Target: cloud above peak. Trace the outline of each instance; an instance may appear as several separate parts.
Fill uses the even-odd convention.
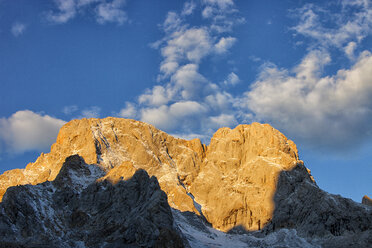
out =
[[[223,90],[219,84],[214,83],[205,76],[200,70],[201,65],[210,61],[212,57],[220,56],[227,53],[238,40],[228,34],[231,29],[237,22],[235,6],[232,0],[209,0],[205,1],[186,1],[181,12],[169,11],[163,23],[159,25],[165,36],[160,40],[152,44],[152,47],[159,50],[162,57],[159,70],[158,80],[159,84],[147,90],[138,97],[136,103],[129,103],[120,111],[120,115],[135,116],[141,120],[150,123],[163,130],[180,134],[195,133],[212,133],[218,125],[231,125],[237,122],[235,117],[228,112],[232,110],[232,96]],[[198,14],[203,15],[206,8],[210,8],[211,12],[202,25],[193,26],[188,20]],[[237,84],[240,80],[235,73],[231,73],[224,86]],[[216,32],[216,25],[222,27],[226,24],[230,27],[222,32]],[[134,114],[134,105],[137,110]]]
[[[245,95],[246,108],[253,112],[257,119],[267,121],[294,137],[306,143],[331,148],[340,149],[348,147],[352,144],[357,144],[372,136],[372,126],[368,123],[372,123],[372,70],[372,54],[366,51],[361,54],[352,68],[339,70],[335,76],[321,76],[322,65],[331,61],[329,56],[318,51],[311,51],[292,72],[274,67],[264,69],[260,78]]]
[[[35,113],[29,110],[21,110],[23,111],[18,111],[8,118],[0,118],[0,141],[6,146],[3,152],[16,153],[22,153],[26,151],[47,151],[55,141],[59,130],[65,122],[65,121],[46,115]]]

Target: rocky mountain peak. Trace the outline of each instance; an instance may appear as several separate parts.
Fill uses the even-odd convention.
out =
[[[267,124],[253,123],[249,125],[240,125],[233,129],[221,128],[213,136],[209,145],[202,144],[199,139],[187,140],[176,138],[163,132],[148,124],[133,120],[108,117],[104,119],[90,119],[74,120],[61,127],[56,143],[52,145],[50,153],[43,154],[33,163],[28,164],[25,169],[10,170],[0,176],[0,197],[10,187],[3,199],[3,207],[14,190],[11,186],[31,184],[49,188],[49,192],[68,192],[55,195],[50,193],[41,195],[54,204],[67,203],[74,197],[80,198],[71,209],[72,213],[87,229],[92,227],[85,225],[89,211],[97,212],[101,205],[97,206],[93,202],[97,196],[113,204],[109,198],[114,195],[130,201],[134,199],[143,199],[139,196],[122,196],[116,189],[128,184],[126,191],[130,195],[129,189],[141,187],[141,192],[147,192],[145,188],[149,187],[158,194],[164,194],[163,200],[168,204],[161,204],[165,209],[170,207],[179,220],[187,221],[188,225],[179,224],[179,227],[191,243],[195,234],[194,229],[212,237],[207,225],[224,232],[247,232],[272,233],[287,228],[292,228],[301,235],[309,237],[342,237],[333,239],[330,243],[339,242],[347,244],[344,236],[357,233],[366,236],[371,232],[372,209],[344,198],[331,195],[319,189],[307,168],[299,158],[296,145],[277,130]],[[159,228],[154,232],[172,236],[177,230]],[[85,201],[95,209],[81,209],[80,200]],[[115,217],[120,215],[113,210],[107,210]],[[151,199],[153,193],[145,193],[146,197]],[[144,199],[135,203],[147,205]],[[307,243],[296,238],[296,244]],[[361,242],[368,243],[368,239],[361,238]],[[161,224],[162,219],[152,218]],[[82,213],[75,213],[75,209],[80,209]],[[285,232],[283,235],[298,235]],[[153,242],[156,237],[147,238]],[[27,189],[32,186],[20,186]],[[255,244],[259,241],[249,241]],[[169,219],[168,224],[174,221]]]
[[[250,125],[240,125],[234,129],[224,128],[219,129],[213,136],[208,146],[201,143],[199,139],[189,141],[173,137],[145,123],[133,120],[114,118],[90,119],[74,120],[66,124],[61,128],[56,143],[52,145],[50,153],[41,155],[35,163],[31,163],[23,170],[15,170],[7,172],[0,176],[2,195],[8,186],[26,184],[34,184],[54,180],[60,171],[64,174],[63,162],[65,158],[74,154],[78,154],[83,157],[88,164],[98,164],[105,173],[104,179],[115,181],[131,177],[136,170],[141,168],[147,171],[150,175],[158,178],[161,187],[168,195],[168,201],[171,207],[184,211],[189,211],[205,217],[215,228],[226,231],[237,225],[242,225],[248,230],[257,230],[270,220],[274,207],[272,199],[280,171],[291,169],[299,163],[296,145],[282,134],[267,124],[254,123]],[[84,174],[91,173],[97,173],[84,168],[79,168],[77,164],[73,171]]]

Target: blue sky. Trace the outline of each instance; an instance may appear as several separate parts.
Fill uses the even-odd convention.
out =
[[[372,195],[372,36],[372,4],[370,0],[339,0],[335,1],[255,0],[246,1],[220,0],[167,1],[162,0],[58,0],[52,1],[0,0],[0,172],[14,168],[23,168],[29,162],[34,161],[41,152],[48,152],[62,124],[74,118],[115,116],[142,120],[179,137],[190,138],[199,137],[206,143],[217,129],[224,126],[233,127],[241,123],[262,122],[270,123],[298,145],[301,158],[310,169],[320,187],[332,193],[339,194],[359,202],[364,194]]]

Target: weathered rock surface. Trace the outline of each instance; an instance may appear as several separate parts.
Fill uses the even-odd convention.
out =
[[[299,235],[311,239],[315,239],[322,236],[325,239],[317,241],[324,247],[370,247],[372,244],[372,208],[357,203],[349,199],[336,195],[330,194],[318,188],[306,173],[306,168],[301,164],[289,171],[283,171],[279,178],[277,188],[274,199],[275,207],[272,222],[265,227],[264,231],[267,233],[284,228],[291,228],[296,229]]]
[[[364,196],[363,196],[362,200],[362,204],[369,205],[367,206],[372,206],[372,199],[366,195]]]
[[[104,194],[113,195],[105,188],[115,189],[133,176],[140,169],[157,178],[161,189],[167,194],[168,203],[176,213],[176,224],[188,238],[195,247],[199,247],[190,236],[205,234],[204,244],[217,244],[213,239],[236,239],[219,233],[216,237],[203,219],[210,223],[213,228],[232,233],[243,233],[237,239],[243,245],[270,247],[313,247],[347,244],[352,248],[354,243],[360,247],[372,245],[370,238],[372,227],[372,208],[338,196],[331,195],[319,189],[309,171],[298,157],[296,145],[282,134],[267,124],[240,125],[234,129],[222,128],[215,133],[208,146],[204,145],[197,139],[189,141],[173,137],[147,124],[138,121],[115,118],[74,120],[63,126],[50,153],[41,155],[35,162],[27,165],[26,169],[9,171],[0,176],[0,196],[9,186],[42,183],[43,187],[52,187],[64,192],[61,197],[53,193],[53,201],[65,206],[71,199],[64,194],[72,195],[89,203],[83,208],[76,201],[73,207],[74,223],[83,223],[79,230],[92,230],[101,228],[96,221],[92,224],[84,213],[91,211],[96,213],[100,207],[88,207],[98,197],[110,201],[110,197]],[[70,164],[73,170],[66,170],[62,165],[65,158],[74,154],[80,154],[94,170],[82,167],[79,161]],[[186,221],[191,224],[181,228],[185,213],[194,216]],[[255,237],[245,238],[245,232],[261,230]],[[15,188],[10,188],[4,197],[4,204],[9,198]],[[161,230],[161,237],[171,237],[173,232]],[[31,185],[19,187],[25,191],[30,192]],[[48,193],[42,193],[49,203],[51,199]],[[109,213],[119,217],[121,213]],[[60,215],[61,222],[67,217]],[[90,237],[85,240],[89,246]],[[296,235],[310,238],[306,240]],[[199,234],[191,230],[200,230]]]
[[[108,118],[104,119],[91,119],[73,120],[62,127],[56,142],[52,147],[50,153],[41,155],[35,163],[31,163],[23,170],[15,170],[9,171],[0,176],[0,192],[4,192],[9,186],[40,183],[49,180],[54,180],[62,165],[64,158],[77,153],[84,158],[88,164],[99,164],[107,173],[104,178],[113,182],[130,177],[139,168],[146,170],[152,176],[156,176],[163,191],[167,193],[170,206],[181,211],[189,211],[204,216],[215,228],[226,231],[237,225],[241,225],[248,230],[258,230],[271,220],[274,208],[273,199],[279,174],[282,170],[288,170],[294,167],[299,161],[295,144],[278,131],[267,124],[254,123],[250,125],[241,125],[232,130],[228,128],[219,129],[212,139],[209,146],[203,145],[199,139],[188,141],[172,137],[148,124],[137,121],[117,118]]]
[[[68,157],[56,179],[52,182],[45,182],[35,186],[29,185],[13,187],[8,189],[0,206],[0,247],[184,247],[180,233],[173,225],[173,217],[167,201],[167,196],[161,189],[155,177],[150,178],[144,170],[138,170],[128,181],[118,181],[115,185],[108,181],[94,182],[102,175],[103,171],[95,165],[86,165],[82,158],[76,155]]]

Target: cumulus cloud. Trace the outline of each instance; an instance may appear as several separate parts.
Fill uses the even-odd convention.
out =
[[[206,107],[199,103],[194,101],[183,101],[181,102],[177,102],[169,106],[163,105],[159,107],[153,108],[142,108],[141,119],[142,121],[150,123],[161,129],[166,130],[172,130],[181,126],[182,126],[184,131],[192,129],[199,124],[194,120],[203,118],[203,114],[209,110]]]
[[[26,28],[26,25],[22,23],[18,22],[16,22],[12,25],[11,30],[11,34],[12,32],[13,36],[17,37],[23,34]]]
[[[159,86],[154,86],[152,90],[147,89],[146,93],[143,94],[139,96],[138,100],[140,104],[145,104],[155,106],[160,106],[164,104],[167,104],[171,98],[171,92],[167,91],[163,86],[157,85]]]
[[[236,38],[232,37],[222,37],[219,41],[219,42],[215,44],[215,49],[217,53],[221,54],[225,53],[233,46],[236,41]]]
[[[234,114],[222,114],[218,116],[213,116],[209,117],[209,121],[211,122],[211,126],[215,128],[216,129],[222,127],[227,127],[236,126],[238,123]]]
[[[79,14],[90,13],[94,13],[96,21],[101,24],[104,24],[108,22],[112,22],[121,25],[128,20],[127,15],[123,8],[127,2],[124,0],[113,0],[109,1],[103,0],[54,0],[56,6],[56,10],[52,10],[46,13],[46,17],[50,22],[58,24],[62,24],[68,22]]]
[[[233,72],[231,72],[227,77],[226,81],[225,79],[223,83],[227,86],[231,85],[233,86],[239,83],[240,81],[239,77]]]
[[[65,121],[46,115],[39,114],[28,110],[23,110],[15,113],[8,118],[0,118],[0,140],[4,143],[6,152],[15,153],[22,153],[26,151],[36,150],[37,151],[46,151],[50,148],[51,144],[55,142],[59,130]]]
[[[159,84],[145,91],[142,95],[138,96],[136,103],[132,105],[127,104],[123,112],[132,112],[132,106],[137,106],[136,113],[140,120],[153,124],[157,127],[169,132],[181,133],[183,136],[189,133],[202,133],[206,137],[213,132],[216,127],[235,124],[236,120],[231,117],[233,102],[232,96],[223,90],[221,86],[210,81],[200,70],[200,65],[212,57],[227,53],[232,46],[237,42],[236,38],[227,34],[237,22],[236,9],[232,0],[187,1],[180,12],[172,11],[168,12],[164,22],[159,26],[164,32],[164,37],[150,46],[159,50],[163,59],[160,64],[158,80]],[[192,26],[186,19],[194,16],[197,11],[202,15],[209,6],[211,10],[211,16],[205,17],[206,25]],[[226,84],[233,85],[239,82],[238,76],[233,72],[226,80]],[[216,31],[216,26],[223,26],[230,27],[222,32]]]
[[[358,43],[364,39],[367,35],[371,34],[372,22],[372,8],[370,1],[348,0],[341,1],[343,7],[341,13],[339,12],[335,13],[314,4],[308,4],[301,8],[296,10],[295,14],[301,21],[293,28],[297,33],[316,40],[322,47],[335,46],[341,48],[353,41]],[[325,25],[325,23],[331,23],[334,25]],[[351,5],[355,8],[350,8]]]
[[[259,80],[253,85],[251,90],[245,93],[246,107],[254,113],[258,119],[268,121],[292,136],[314,145],[337,148],[350,147],[350,141],[354,145],[366,139],[370,138],[372,129],[372,88],[371,80],[372,76],[372,54],[365,50],[352,68],[339,70],[335,76],[320,76],[323,65],[330,62],[329,55],[319,51],[311,51],[293,71],[271,67],[264,69]]]
[[[126,102],[126,104],[125,108],[121,109],[119,113],[119,116],[122,117],[127,118],[131,118],[133,119],[137,117],[137,112],[136,108],[134,104],[129,102]]]

